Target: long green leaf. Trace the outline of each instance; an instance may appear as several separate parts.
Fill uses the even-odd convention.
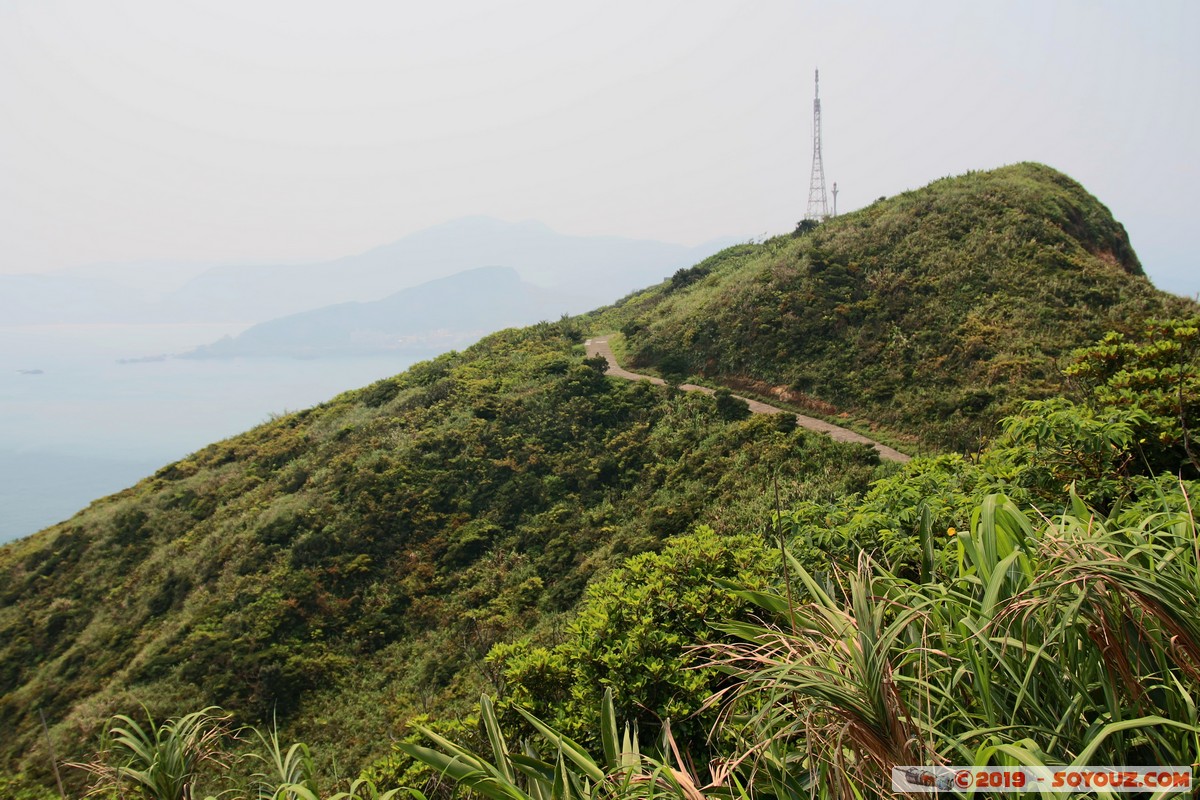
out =
[[[601,704],[601,738],[606,770],[613,771],[620,767],[620,753],[612,690],[611,685],[605,689]]]
[[[413,758],[426,764],[446,776],[493,800],[531,800],[529,796],[512,783],[506,782],[477,765],[465,762],[461,757],[453,756],[421,746],[403,742],[397,742],[396,747]]]
[[[1071,766],[1086,766],[1090,764],[1092,758],[1107,737],[1117,732],[1155,726],[1165,726],[1193,732],[1200,732],[1196,726],[1159,716],[1151,715],[1128,720],[1114,722],[1104,726],[1071,763]]]
[[[560,748],[564,756],[574,763],[593,781],[598,783],[604,781],[604,772],[577,742],[554,730],[528,712],[521,708],[517,708],[518,712],[550,742]]]
[[[501,776],[510,783],[514,783],[515,779],[510,762],[507,746],[499,726],[491,700],[487,694],[482,694],[480,702],[481,708],[480,712],[493,753],[494,765]]]

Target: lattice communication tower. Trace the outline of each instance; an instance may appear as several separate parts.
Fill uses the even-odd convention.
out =
[[[829,218],[825,178],[822,159],[821,136],[821,108],[819,96],[819,70],[815,70],[815,88],[813,108],[813,156],[809,195],[805,219],[815,220],[819,222]]]

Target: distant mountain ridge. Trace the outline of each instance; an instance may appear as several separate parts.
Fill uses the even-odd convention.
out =
[[[186,282],[166,292],[173,282],[145,278],[154,265],[102,265],[91,271],[81,268],[44,275],[0,275],[0,317],[13,324],[92,322],[260,322],[337,303],[375,301],[433,279],[484,266],[505,265],[514,268],[524,280],[550,290],[565,290],[580,300],[576,310],[603,304],[726,247],[733,239],[720,239],[695,247],[609,236],[572,236],[555,232],[540,222],[513,223],[477,215],[437,225],[359,254],[312,264],[212,266],[196,274],[196,265],[169,265],[173,278],[183,277]]]
[[[319,357],[398,352],[430,355],[467,345],[494,330],[532,323],[580,311],[584,301],[522,281],[516,270],[508,267],[480,267],[406,289],[378,301],[341,303],[257,324],[235,337],[228,337],[185,355],[194,358],[261,356]]]
[[[226,267],[207,270],[164,299],[163,303],[177,317],[203,310],[226,315],[226,319],[263,320],[337,303],[373,301],[430,280],[491,264],[512,267],[524,280],[550,289],[568,286],[590,306],[610,301],[721,249],[728,242],[717,242],[693,248],[659,242],[611,237],[578,237],[560,234],[539,222],[510,223],[488,217],[468,217],[428,228],[367,252],[321,264],[248,268]]]

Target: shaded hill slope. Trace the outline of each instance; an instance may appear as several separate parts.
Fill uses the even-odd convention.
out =
[[[603,362],[584,361],[581,331],[564,321],[491,335],[469,350],[417,365],[404,374],[208,447],[51,529],[0,548],[0,722],[8,732],[0,745],[0,770],[45,769],[37,713],[46,713],[61,757],[76,755],[111,712],[145,703],[160,717],[216,702],[247,720],[279,720],[313,741],[340,742],[331,753],[345,770],[387,753],[390,733],[417,714],[451,709],[496,679],[482,659],[492,644],[554,621],[575,602],[587,581],[634,553],[650,550],[702,519],[721,532],[756,530],[768,516],[765,488],[780,470],[786,491],[815,499],[860,490],[877,474],[877,456],[864,445],[840,445],[762,417],[736,422],[721,417],[712,399],[603,377]]]
[[[1023,164],[942,180],[821,224],[806,234],[731,248],[647,291],[630,296],[597,318],[599,326],[625,331],[631,367],[664,366],[769,394],[828,413],[849,411],[919,435],[926,443],[951,448],[973,448],[1021,398],[1045,396],[1064,391],[1056,364],[1066,354],[1110,329],[1127,330],[1144,317],[1194,313],[1193,302],[1157,291],[1146,278],[1124,230],[1104,206],[1068,177],[1040,164]]]

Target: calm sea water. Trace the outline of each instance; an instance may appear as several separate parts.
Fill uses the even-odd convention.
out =
[[[0,327],[0,542],[24,536],[68,517],[93,500],[129,486],[164,465],[213,442],[251,428],[279,412],[301,409],[404,370],[413,360],[395,356],[310,360],[284,359],[193,360],[169,358],[160,360],[120,362],[182,352],[243,329],[236,325],[57,325]]]

